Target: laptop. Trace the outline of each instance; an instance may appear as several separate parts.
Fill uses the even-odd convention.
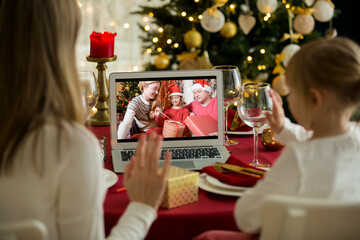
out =
[[[137,144],[137,138],[132,137],[129,133],[126,137],[118,137],[118,128],[123,126],[118,124],[117,117],[117,105],[116,107],[117,98],[122,98],[121,90],[125,86],[137,86],[139,82],[150,81],[160,81],[165,87],[167,82],[177,83],[183,94],[183,99],[186,105],[194,101],[194,95],[192,90],[192,86],[197,80],[202,79],[206,80],[212,88],[211,92],[212,98],[217,98],[217,104],[214,104],[217,115],[217,119],[212,126],[216,130],[204,135],[195,134],[190,130],[188,136],[174,137],[164,137],[162,157],[166,151],[171,151],[173,156],[171,165],[191,170],[199,170],[206,166],[212,165],[215,162],[225,162],[230,155],[224,144],[224,124],[223,87],[222,74],[221,70],[178,70],[176,71],[157,71],[135,72],[115,72],[110,74],[109,81],[110,86],[109,90],[110,106],[110,120],[111,142],[113,167],[115,172],[120,173],[124,172],[124,168],[135,151]],[[198,124],[204,126],[198,126],[203,128],[207,124]],[[160,160],[160,167],[164,161]]]

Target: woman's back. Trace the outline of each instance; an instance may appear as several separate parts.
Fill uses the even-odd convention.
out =
[[[102,239],[104,234],[102,217],[103,211],[101,207],[104,199],[105,191],[101,169],[101,163],[96,138],[82,126],[77,123],[63,122],[63,131],[59,133],[56,125],[48,122],[38,132],[38,136],[33,131],[24,139],[15,155],[14,166],[9,174],[3,174],[0,178],[0,222],[5,222],[29,219],[38,219],[46,225],[50,235],[50,239],[56,239],[60,236],[65,239]]]

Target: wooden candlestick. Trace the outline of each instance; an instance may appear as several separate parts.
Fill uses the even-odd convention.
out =
[[[96,67],[98,71],[97,83],[98,85],[98,101],[96,105],[97,112],[93,116],[92,114],[86,122],[87,125],[98,126],[103,126],[110,125],[110,117],[108,100],[109,98],[109,92],[108,85],[106,79],[106,67],[107,69],[106,62],[116,61],[117,55],[112,56],[114,57],[104,58],[95,58],[88,56],[86,57],[89,62],[98,62]]]

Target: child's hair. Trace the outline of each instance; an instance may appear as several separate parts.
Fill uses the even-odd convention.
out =
[[[359,106],[360,102],[360,48],[356,43],[349,39],[342,37],[338,37],[327,40],[322,39],[313,41],[303,45],[299,51],[292,57],[286,70],[286,76],[287,82],[293,86],[304,98],[306,98],[310,88],[315,87],[329,90],[335,94],[346,106]]]
[[[160,88],[161,86],[161,81],[143,81],[139,82],[138,86],[141,92],[142,93],[143,93],[144,87],[144,86],[148,86],[153,83],[160,83]],[[155,98],[155,99],[151,101],[151,110],[154,111],[156,107],[158,107],[160,100],[159,102],[160,89],[159,87],[158,93],[159,92]]]

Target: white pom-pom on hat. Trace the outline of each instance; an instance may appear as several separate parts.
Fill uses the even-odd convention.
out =
[[[196,89],[202,89],[210,93],[211,93],[211,87],[210,87],[208,82],[204,79],[198,79],[200,80],[196,80],[194,85],[192,86],[191,90],[194,91]]]

